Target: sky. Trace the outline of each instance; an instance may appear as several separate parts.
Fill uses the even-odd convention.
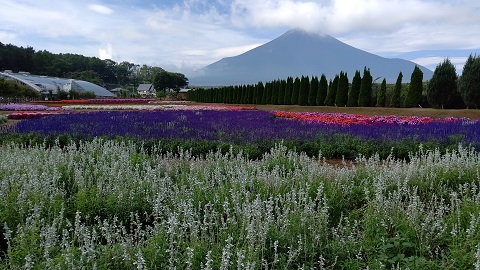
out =
[[[164,1],[138,0],[0,0],[0,42],[58,53],[72,53],[112,60],[119,62],[126,61],[141,65],[159,66],[169,71],[180,72],[188,75],[195,70],[224,58],[238,55],[274,39],[292,28],[298,28],[312,32],[328,34],[352,46],[384,57],[410,60],[432,70],[447,57],[454,65],[460,75],[464,64],[470,54],[480,55],[480,0],[233,0],[168,0]]]

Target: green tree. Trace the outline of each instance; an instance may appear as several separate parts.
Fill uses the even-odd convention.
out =
[[[293,79],[292,77],[288,77],[287,80],[286,89],[284,99],[284,104],[286,105],[290,105],[291,103],[291,99],[293,91]]]
[[[335,105],[343,107],[347,105],[348,96],[349,84],[348,75],[342,71],[340,74],[338,83],[337,88],[335,100]]]
[[[308,105],[308,99],[310,88],[310,80],[308,76],[302,76],[301,79],[301,83],[299,95],[298,104],[302,106],[304,106]]]
[[[313,76],[310,83],[310,89],[308,99],[308,105],[313,106],[317,105],[316,104],[316,98],[319,86],[318,76]]]
[[[437,66],[431,79],[428,85],[427,92],[427,99],[429,103],[432,107],[439,108],[447,108],[451,103],[456,95],[457,91],[457,81],[458,79],[455,68],[448,58],[441,63]]]
[[[325,104],[325,100],[327,95],[328,89],[328,82],[326,78],[325,74],[322,74],[320,80],[318,89],[316,97],[316,105],[320,106],[324,106]]]
[[[467,108],[471,108],[480,109],[480,56],[474,56],[470,55],[465,64],[463,68],[462,74],[459,80],[459,90],[461,94]]]
[[[352,83],[350,92],[348,93],[348,97],[347,106],[352,107],[357,107],[358,105],[358,99],[360,91],[361,85],[361,75],[359,70],[356,70],[355,74],[352,80]]]
[[[415,66],[414,70],[412,73],[410,82],[407,93],[405,99],[405,105],[403,105],[407,108],[412,107],[419,107],[422,100],[423,86],[423,73],[418,66]]]
[[[367,69],[365,66],[364,70],[364,74],[361,81],[361,86],[358,101],[358,105],[361,107],[369,107],[371,106],[372,86],[372,81],[373,79],[370,73],[370,69]]]
[[[293,84],[293,88],[291,100],[291,105],[297,105],[298,103],[298,99],[300,88],[301,82],[299,78],[300,77],[296,77]]]
[[[327,94],[325,101],[325,105],[330,106],[336,105],[335,104],[335,100],[338,83],[339,79],[339,75],[338,74],[334,77],[333,81],[330,81],[330,82]]]
[[[262,83],[261,81],[257,83],[256,90],[256,104],[262,104],[262,98],[264,90],[264,88],[263,81]]]
[[[376,107],[385,107],[386,99],[386,79],[384,78],[381,84],[380,89],[377,95],[377,100]]]
[[[179,73],[175,73],[164,71],[160,71],[155,74],[154,78],[153,85],[157,91],[160,90],[162,91],[171,90],[178,92],[181,88],[186,86],[187,84],[188,86],[188,79],[183,74]]]
[[[397,79],[392,96],[390,104],[390,107],[394,107],[398,108],[402,105],[399,104],[401,103],[400,100],[401,95],[402,83],[403,76],[402,72],[400,72],[397,78]]]

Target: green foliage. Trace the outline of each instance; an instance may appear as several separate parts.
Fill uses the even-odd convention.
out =
[[[356,70],[355,74],[352,80],[352,84],[350,92],[348,94],[348,99],[347,106],[352,107],[357,107],[358,105],[358,99],[361,87],[361,82],[362,80],[361,75],[359,70]]]
[[[331,106],[335,105],[335,101],[336,93],[338,85],[339,79],[339,75],[337,74],[334,78],[333,82],[331,79],[330,81],[327,94],[324,103],[325,101],[325,105],[330,106]]]
[[[325,74],[322,74],[320,79],[316,97],[316,105],[319,106],[324,106],[325,104],[325,100],[327,95],[328,87],[328,82],[326,78]]]
[[[370,69],[367,69],[365,66],[364,70],[364,74],[362,78],[361,83],[360,91],[358,101],[358,106],[363,107],[369,107],[371,106],[372,92],[372,81],[373,79],[370,73]]]
[[[291,99],[291,105],[298,105],[299,96],[300,94],[301,82],[299,78],[297,77],[296,77],[293,84],[293,89]]]
[[[170,90],[178,91],[183,87],[187,85],[188,85],[188,80],[183,74],[164,71],[159,71],[161,72],[156,73],[154,77],[153,83],[152,83],[155,88],[155,89],[163,91]]]
[[[286,92],[287,82],[284,80],[280,80],[279,83],[279,91],[277,104],[282,105],[284,105]]]
[[[3,124],[7,122],[7,117],[4,115],[0,115],[0,124]]]
[[[401,105],[401,99],[400,101],[401,95],[402,83],[403,75],[401,71],[398,76],[391,99],[390,103],[390,107],[392,107],[399,108]]]
[[[349,84],[348,77],[347,73],[341,72],[340,73],[339,80],[338,82],[335,100],[335,105],[338,106],[343,107],[347,105],[348,96]]]
[[[422,100],[423,86],[423,73],[418,66],[415,66],[414,70],[411,75],[411,78],[407,93],[405,98],[405,102],[404,105],[406,108],[411,107],[416,107],[420,106]]]
[[[381,84],[380,89],[377,95],[377,100],[376,107],[385,107],[386,103],[386,79],[384,78]]]
[[[308,101],[310,89],[310,80],[308,76],[302,76],[301,78],[301,82],[299,94],[298,105],[304,106],[308,105]]]
[[[0,77],[0,97],[19,97],[34,98],[38,98],[40,97],[40,93],[30,88],[12,81],[5,80],[4,78]]]
[[[428,85],[427,94],[427,100],[433,107],[438,108],[448,108],[452,102],[453,97],[457,95],[457,76],[455,68],[448,58],[438,65],[437,66],[431,79]]]
[[[354,160],[343,160],[337,164],[329,164],[322,152],[313,157],[297,152],[281,143],[276,143],[256,159],[247,159],[241,153],[245,148],[226,147],[197,156],[178,144],[175,153],[163,150],[164,142],[137,143],[96,139],[59,147],[58,142],[48,147],[44,145],[10,144],[0,148],[0,155],[10,157],[2,161],[0,173],[0,220],[1,224],[0,268],[5,269],[228,269],[261,268],[265,265],[272,269],[470,269],[479,264],[480,208],[478,201],[478,164],[480,152],[459,146],[446,153],[417,145],[417,150],[409,153],[409,160],[373,155],[369,158],[360,155]],[[357,145],[354,137],[345,136],[332,139],[344,143],[346,148]]]
[[[459,90],[467,107],[470,108],[480,109],[480,56],[474,56],[470,55],[465,64],[463,68],[462,74],[459,81]]]
[[[293,86],[294,82],[292,77],[288,77],[287,79],[286,88],[284,99],[284,104],[286,105],[290,105],[292,100],[291,99],[293,92]]]
[[[313,76],[310,83],[310,89],[308,97],[308,104],[309,106],[313,106],[317,105],[316,103],[316,99],[319,87],[319,81],[317,76]]]

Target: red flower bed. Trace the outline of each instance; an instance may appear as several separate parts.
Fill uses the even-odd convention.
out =
[[[448,122],[454,122],[458,120],[469,120],[467,119],[458,119],[450,117],[436,120],[430,117],[404,116],[368,116],[356,114],[336,113],[306,113],[296,112],[274,111],[273,114],[277,117],[287,118],[295,120],[316,123],[350,125],[355,124],[373,124],[384,123],[391,124],[412,125],[425,124],[433,121]]]
[[[45,116],[55,114],[55,113],[48,112],[50,113],[44,112],[18,112],[10,114],[6,117],[9,119],[18,119],[16,120],[25,119],[40,118]]]

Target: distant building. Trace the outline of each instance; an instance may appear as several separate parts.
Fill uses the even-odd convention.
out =
[[[156,91],[152,84],[140,84],[137,89],[138,94],[142,96],[154,96],[156,92]]]
[[[85,92],[93,92],[96,97],[112,97],[115,95],[101,86],[86,81],[80,80],[34,75],[27,72],[21,72],[15,73],[8,70],[4,72],[0,72],[0,77],[19,83],[39,92],[43,95],[53,94],[57,94],[58,90],[62,90],[67,92],[71,91],[75,91],[80,93]]]
[[[188,92],[193,89],[180,89],[178,93],[178,99],[183,100],[187,100],[188,98]]]

